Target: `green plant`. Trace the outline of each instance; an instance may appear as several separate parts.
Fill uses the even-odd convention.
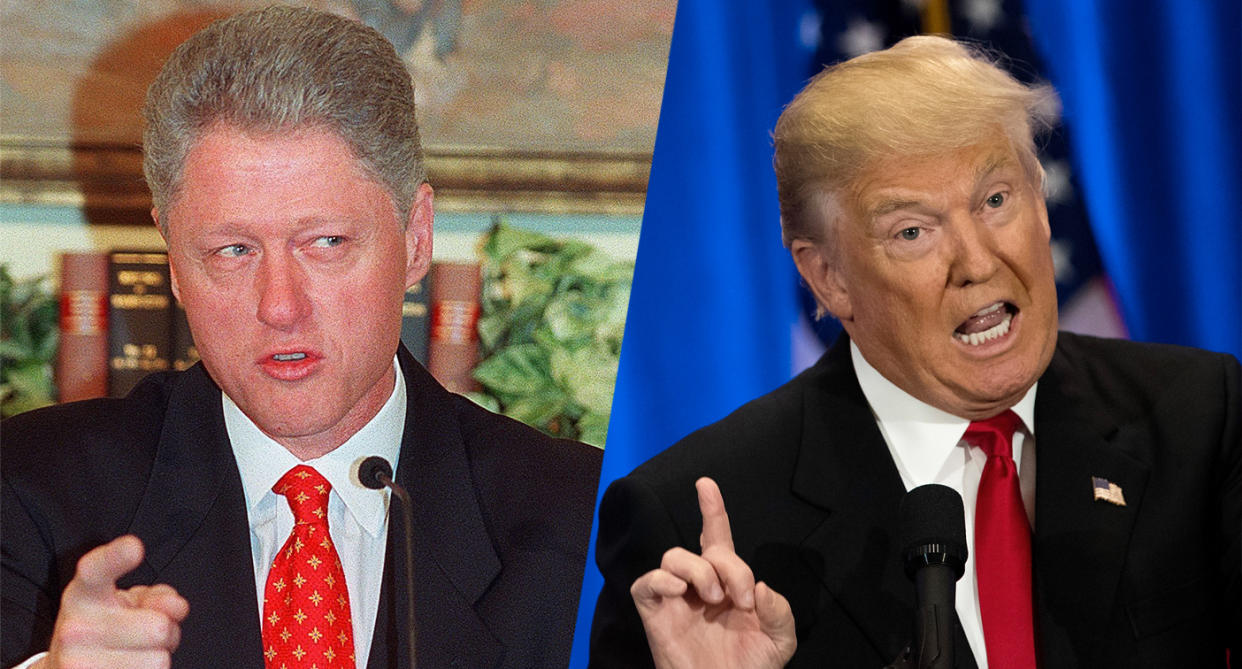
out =
[[[483,280],[482,311],[478,326],[482,357],[474,372],[484,391],[470,394],[477,402],[556,436],[571,438],[602,447],[605,440],[633,271],[633,262],[615,260],[588,243],[572,239],[561,240],[510,226],[498,218],[481,244]]]
[[[57,317],[58,311],[55,298],[45,284],[45,277],[38,277],[17,281],[13,279],[7,266],[0,263],[0,413],[5,417],[53,403],[55,395],[52,373],[52,363],[55,357],[58,343]]]

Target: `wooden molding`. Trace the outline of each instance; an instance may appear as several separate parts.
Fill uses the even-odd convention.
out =
[[[641,215],[652,155],[640,153],[566,153],[432,147],[426,150],[429,180],[435,190],[437,210],[471,212],[515,212]],[[57,142],[52,140],[0,137],[0,203],[81,206],[90,222],[101,224],[147,224],[152,200],[143,179],[141,148],[135,145]]]

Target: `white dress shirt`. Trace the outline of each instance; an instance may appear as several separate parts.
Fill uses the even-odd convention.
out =
[[[262,625],[263,601],[267,576],[275,555],[291,533],[295,520],[286,499],[272,491],[272,487],[290,469],[301,463],[312,467],[331,483],[328,511],[330,533],[341,560],[349,595],[356,665],[366,667],[377,614],[385,560],[389,491],[367,489],[357,481],[355,469],[360,460],[373,455],[383,456],[395,469],[404,428],[406,408],[406,386],[395,357],[396,381],[392,393],[375,417],[339,447],[321,457],[303,462],[265,434],[226,396],[222,394],[226,427],[241,476],[249,523],[258,607],[257,615]]]
[[[987,456],[978,448],[974,448],[962,440],[970,420],[949,414],[914,398],[885,378],[864,359],[856,345],[851,341],[851,353],[856,375],[907,490],[920,485],[935,483],[947,486],[961,494],[964,507],[967,546],[969,554],[964,573],[956,588],[955,609],[979,669],[987,669],[987,658],[982,626],[973,556],[975,552],[973,527],[978,486]],[[1036,389],[1034,385],[1012,409],[1023,420],[1013,439],[1013,455],[1020,479],[1025,510],[1033,528],[1035,447],[1033,431],[1034,404]]]

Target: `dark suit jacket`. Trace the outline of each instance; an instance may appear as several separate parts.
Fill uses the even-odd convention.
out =
[[[1242,639],[1242,556],[1242,431],[1239,363],[1229,356],[1182,348],[1097,339],[1062,333],[1051,365],[1039,381],[1035,413],[1037,502],[1034,553],[1038,649],[1043,667],[1221,667],[1229,645],[1237,667]],[[911,639],[913,588],[902,571],[896,544],[897,514],[904,487],[855,377],[844,337],[815,366],[782,387],[683,440],[608,488],[601,506],[597,558],[605,579],[592,630],[592,667],[638,667],[652,664],[628,587],[639,575],[658,566],[662,552],[679,544],[697,552],[701,526],[693,480],[710,475],[721,485],[738,553],[761,579],[790,599],[800,646],[790,666],[872,668],[890,663]],[[1093,500],[1092,476],[1104,477],[1122,487],[1125,507]],[[958,667],[976,666],[959,627],[956,652]]]
[[[146,559],[121,585],[168,583],[186,597],[191,607],[173,663],[174,667],[262,667],[263,661],[248,527],[240,476],[226,435],[218,389],[200,365],[188,371],[149,376],[127,399],[90,401],[55,407],[13,418],[3,424],[3,522],[2,641],[4,666],[46,649],[63,587],[72,577],[78,558],[90,549],[125,533],[135,533],[147,547]],[[599,449],[547,437],[446,391],[403,348],[398,356],[407,384],[407,414],[397,478],[415,500],[414,545],[418,667],[563,667],[568,659],[601,459]],[[402,513],[397,509],[390,520],[385,574],[369,667],[407,666]]]

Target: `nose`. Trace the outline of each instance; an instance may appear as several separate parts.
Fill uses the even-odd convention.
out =
[[[998,253],[996,231],[983,222],[976,219],[972,216],[965,215],[955,218],[949,227],[951,240],[949,247],[951,254],[949,280],[951,285],[960,286],[985,283],[997,273],[1001,263]]]
[[[270,253],[264,255],[255,281],[259,297],[257,318],[263,323],[271,327],[283,330],[290,330],[310,314],[311,305],[306,288],[306,277],[302,269],[290,254]]]

